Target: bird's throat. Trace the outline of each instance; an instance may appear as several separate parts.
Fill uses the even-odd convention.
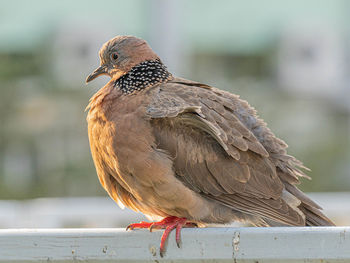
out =
[[[168,72],[166,67],[161,61],[157,59],[158,60],[152,60],[143,62],[132,68],[129,72],[118,79],[115,83],[115,87],[116,87],[126,94],[130,94],[134,92],[142,90],[148,87],[156,85],[171,79],[172,77],[171,73]]]

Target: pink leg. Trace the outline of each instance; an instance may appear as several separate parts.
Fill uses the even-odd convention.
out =
[[[184,227],[194,227],[198,226],[196,224],[191,222],[187,222],[187,218],[179,218],[174,216],[170,216],[165,218],[158,222],[152,222],[152,223],[141,221],[143,222],[131,224],[126,228],[126,230],[130,229],[132,230],[136,228],[147,228],[151,231],[154,229],[162,229],[166,228],[161,238],[160,249],[160,253],[161,257],[163,257],[165,250],[165,244],[171,231],[175,229],[176,227],[176,237],[175,235],[177,246],[180,247],[181,241],[181,229]]]

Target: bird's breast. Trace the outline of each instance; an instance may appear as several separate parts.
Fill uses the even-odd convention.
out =
[[[99,178],[102,184],[105,179],[102,177],[111,176],[130,193],[137,191],[131,187],[133,178],[133,174],[137,173],[137,167],[148,163],[149,154],[152,150],[155,140],[151,130],[149,121],[145,116],[145,103],[148,97],[143,97],[143,100],[135,96],[125,96],[116,100],[108,100],[90,110],[88,117],[88,126],[89,138],[92,156],[96,167]]]
[[[91,149],[94,158],[110,159],[112,158],[119,163],[126,165],[133,159],[138,158],[143,152],[148,151],[154,142],[154,138],[151,132],[149,121],[145,116],[145,98],[143,100],[137,96],[125,96],[116,100],[107,100],[97,107],[91,109],[88,115],[88,123],[89,137]]]

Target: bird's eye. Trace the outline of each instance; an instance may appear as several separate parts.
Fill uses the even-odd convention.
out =
[[[113,60],[117,60],[118,56],[119,55],[115,52],[111,54],[111,59]]]

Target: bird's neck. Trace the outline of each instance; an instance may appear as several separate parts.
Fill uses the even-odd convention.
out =
[[[142,90],[148,87],[156,85],[167,81],[171,79],[172,77],[171,73],[168,72],[166,66],[158,59],[154,60],[151,60],[143,62],[132,68],[129,72],[118,79],[115,83],[115,87],[116,87],[126,94],[130,94],[134,92]]]

